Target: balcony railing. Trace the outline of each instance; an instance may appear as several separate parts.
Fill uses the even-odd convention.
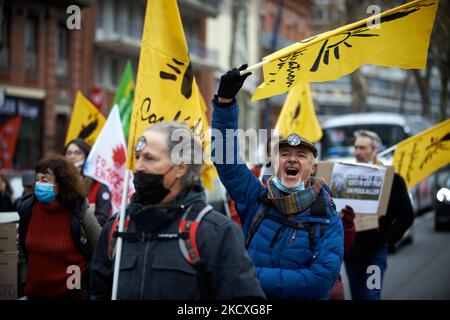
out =
[[[204,16],[217,17],[219,10],[220,0],[178,0],[179,5],[180,9],[180,12],[194,16]]]
[[[187,41],[188,46],[191,59],[194,59],[199,58],[203,60],[208,64],[212,66],[217,64],[218,56],[218,51],[216,50],[205,47],[205,45],[200,43],[197,39],[193,38],[187,37],[186,41]]]

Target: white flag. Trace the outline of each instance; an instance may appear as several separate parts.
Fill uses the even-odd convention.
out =
[[[112,109],[104,126],[90,152],[84,167],[84,175],[92,178],[108,186],[111,193],[111,200],[113,208],[113,213],[120,212],[126,166],[126,145],[121,123],[120,115],[116,104]],[[132,173],[130,176],[127,201],[129,203],[131,195],[134,193],[133,178]]]

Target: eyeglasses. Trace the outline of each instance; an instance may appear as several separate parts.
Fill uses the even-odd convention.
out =
[[[76,155],[81,155],[84,153],[80,150],[76,150],[72,151],[67,150],[69,151],[66,151],[65,155],[67,156]]]

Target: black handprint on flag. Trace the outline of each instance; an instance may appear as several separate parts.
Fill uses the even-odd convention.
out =
[[[181,84],[180,89],[181,94],[187,99],[191,98],[192,92],[192,88],[194,77],[194,73],[192,67],[192,63],[190,62],[184,73]],[[167,66],[173,70],[177,74],[169,73],[164,71],[160,71],[160,78],[166,80],[170,80],[175,81],[179,78],[176,76],[181,74],[180,67],[185,65],[185,63],[177,60],[173,58],[172,61],[177,65],[175,66],[168,63]]]

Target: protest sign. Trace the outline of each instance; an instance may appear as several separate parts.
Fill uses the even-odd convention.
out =
[[[394,172],[393,166],[377,166],[358,163],[359,164],[324,162],[319,162],[318,168],[315,176],[322,177],[332,190],[333,194],[333,199],[337,207],[338,213],[346,205],[351,205],[356,214],[355,220],[356,230],[361,231],[378,228],[378,217],[385,215],[390,195]]]

